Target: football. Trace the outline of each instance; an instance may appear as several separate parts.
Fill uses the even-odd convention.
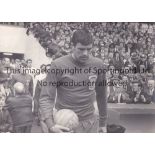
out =
[[[54,120],[56,124],[69,128],[70,130],[74,130],[78,125],[79,124],[79,120],[77,114],[73,111],[69,109],[62,109],[60,110],[55,113]]]

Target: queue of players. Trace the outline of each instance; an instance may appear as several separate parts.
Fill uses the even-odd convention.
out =
[[[30,59],[26,60],[15,59],[17,60],[9,60],[11,59],[6,57],[4,58],[3,58],[0,64],[0,132],[31,132],[32,125],[36,116],[38,115],[37,105],[39,105],[35,102],[37,101],[37,89],[35,94],[35,88],[37,84],[37,81],[46,76],[46,68],[49,69],[51,65],[42,65],[40,68],[40,74],[30,74],[26,72],[25,73],[25,69],[34,69],[32,66],[32,60]],[[15,71],[16,69],[16,72],[12,72]]]

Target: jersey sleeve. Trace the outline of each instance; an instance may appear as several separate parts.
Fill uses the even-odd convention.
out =
[[[39,98],[40,105],[40,109],[43,116],[42,116],[45,120],[49,120],[47,124],[48,127],[52,126],[53,122],[52,123],[53,119],[53,108],[55,104],[56,92],[58,79],[58,75],[54,72],[53,73],[50,71],[56,71],[57,68],[54,62],[51,65],[51,69],[49,70],[46,78],[40,83],[41,87],[40,100]]]

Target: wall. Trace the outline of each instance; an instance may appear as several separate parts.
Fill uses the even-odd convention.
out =
[[[8,26],[0,25],[0,52],[4,52],[19,53],[24,53],[26,59],[29,58],[33,60],[33,67],[38,68],[39,68],[42,63],[47,64],[51,62],[51,60],[45,56],[45,51],[40,45],[36,39],[34,38],[32,34],[28,36],[26,34],[26,29],[24,28],[12,26]]]

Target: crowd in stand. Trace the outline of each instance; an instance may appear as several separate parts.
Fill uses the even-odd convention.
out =
[[[92,51],[92,55],[101,59],[102,59],[107,69],[107,76],[112,85],[113,86],[109,85],[108,96],[108,101],[112,103],[143,103],[147,104],[155,102],[154,79],[155,81],[155,23],[131,23],[125,22],[127,23],[27,23],[28,30],[26,34],[33,33],[40,43],[47,51],[51,49],[52,42],[53,43],[57,44],[59,48],[59,54],[56,58],[66,54],[70,53],[72,46],[70,41],[74,30],[84,28],[88,29],[91,33],[93,37],[94,41],[94,45]]]
[[[108,90],[108,103],[115,103],[138,104],[150,104],[155,103],[155,23],[24,23],[24,25],[27,29],[27,35],[33,34],[41,45],[47,51],[46,55],[54,59],[70,53],[73,46],[70,41],[74,30],[84,28],[88,29],[92,34],[94,41],[93,48],[91,54],[95,57],[102,59],[106,70]],[[44,79],[47,73],[46,70],[50,68],[50,65],[41,65],[40,68],[41,71],[38,75],[31,72],[26,73],[24,69],[34,69],[32,66],[33,63],[31,59],[25,60],[6,58],[0,59],[0,111],[0,132],[8,132],[12,130],[15,132],[30,132],[33,120],[33,116],[38,116],[40,120],[42,119],[39,110],[39,97],[41,88],[38,83]],[[17,116],[17,112],[18,110],[23,112]],[[23,107],[19,104],[22,100]],[[21,116],[25,113],[26,118]],[[27,111],[21,109],[24,107]],[[3,117],[1,114],[3,110]],[[14,125],[12,127],[12,120]],[[7,119],[1,119],[5,117]]]

